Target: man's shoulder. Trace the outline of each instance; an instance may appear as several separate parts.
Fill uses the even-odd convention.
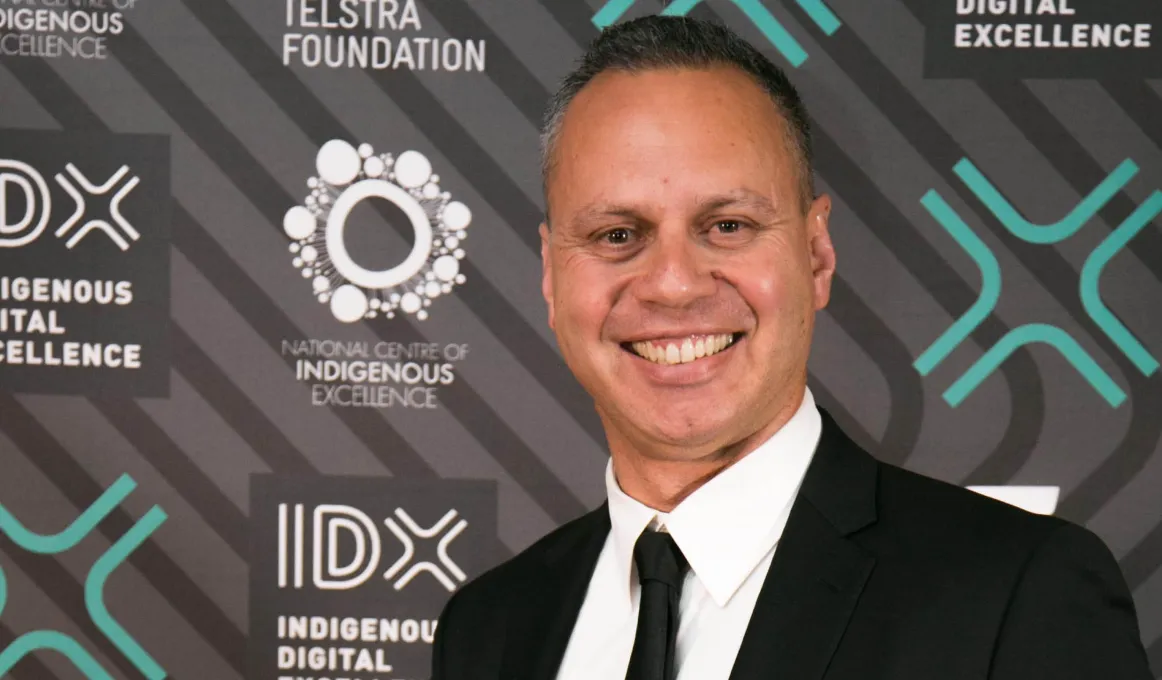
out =
[[[996,558],[1006,555],[1015,560],[1024,560],[1051,536],[1084,534],[1089,532],[1058,517],[1036,514],[965,488],[882,462],[879,466],[878,521],[896,539],[906,544],[925,545],[930,549],[949,555],[968,553]]]
[[[544,581],[566,565],[574,564],[600,541],[603,545],[608,529],[608,510],[603,506],[558,528],[515,556],[474,579],[455,593],[445,606],[437,628],[434,657],[438,668],[437,677],[494,677],[499,671],[503,641],[511,631],[511,624],[522,608],[546,595]]]
[[[947,555],[956,552],[957,546],[966,550],[977,550],[985,543],[1009,545],[1017,552],[1023,547],[1037,544],[1069,522],[1059,518],[1036,514],[965,488],[918,473],[881,460],[852,441],[824,410],[820,409],[823,419],[823,430],[816,458],[804,482],[804,490],[830,518],[848,518],[852,523],[866,528],[856,540],[886,549],[903,548],[905,555],[913,554],[908,548]]]
[[[457,594],[457,599],[478,605],[493,606],[501,599],[525,592],[557,559],[582,551],[588,542],[597,538],[603,538],[608,529],[608,512],[606,506],[602,506],[559,527],[516,555],[489,570],[466,585]]]

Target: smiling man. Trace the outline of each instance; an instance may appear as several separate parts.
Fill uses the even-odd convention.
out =
[[[845,437],[807,390],[807,364],[815,314],[827,304],[837,260],[829,233],[830,199],[813,192],[809,119],[793,87],[777,67],[726,28],[685,18],[651,17],[606,29],[550,102],[543,139],[546,222],[541,226],[544,296],[565,362],[594,399],[612,454],[606,474],[608,501],[462,589],[447,605],[438,628],[432,668],[436,679],[683,680],[1067,679],[1149,680],[1130,594],[1113,558],[1092,533],[1059,519],[1037,516],[876,461]]]

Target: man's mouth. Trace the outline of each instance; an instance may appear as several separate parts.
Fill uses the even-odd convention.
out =
[[[663,338],[622,344],[624,348],[642,358],[657,364],[666,365],[675,365],[689,363],[718,354],[732,346],[745,335],[740,332],[703,335],[693,335],[675,338]]]

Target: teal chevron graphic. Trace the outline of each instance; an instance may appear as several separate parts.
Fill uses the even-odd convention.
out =
[[[1033,224],[1023,217],[966,157],[953,166],[954,172],[1009,232],[1021,240],[1034,244],[1053,244],[1065,240],[1083,228],[1139,171],[1133,160],[1126,159],[1064,217],[1053,224]],[[994,310],[1000,297],[1002,282],[998,261],[986,245],[935,190],[928,190],[920,202],[936,220],[974,261],[981,273],[981,289],[977,301],[916,359],[913,366],[925,377],[956,349]],[[1111,259],[1118,253],[1162,211],[1162,191],[1154,191],[1125,221],[1111,232],[1087,257],[1080,276],[1079,292],[1083,307],[1094,322],[1144,376],[1149,376],[1159,369],[1159,363],[1102,301],[1099,285],[1102,272]],[[944,394],[944,399],[955,408],[993,373],[1016,349],[1031,343],[1042,343],[1054,348],[1114,408],[1126,400],[1126,394],[1070,334],[1054,325],[1027,324],[1010,331],[965,372]]]
[[[738,7],[780,53],[795,67],[801,66],[808,56],[804,48],[771,13],[760,0],[731,0]],[[826,35],[832,35],[842,26],[837,16],[820,0],[795,0],[798,4]],[[637,0],[610,0],[591,17],[594,25],[602,29],[616,22],[635,4]],[[703,0],[675,0],[660,13],[667,16],[685,16]]]
[[[86,578],[84,590],[87,610],[96,627],[149,680],[162,680],[167,674],[161,667],[111,615],[104,603],[104,586],[112,572],[128,558],[166,519],[166,513],[155,505],[124,535],[113,544],[96,562]],[[123,475],[61,532],[50,535],[37,534],[28,530],[4,506],[0,504],[0,528],[18,547],[33,553],[50,555],[64,552],[74,547],[122,502],[137,485],[128,475]],[[72,637],[56,631],[41,630],[23,634],[0,653],[0,677],[4,677],[25,655],[41,650],[52,650],[64,656],[90,680],[112,680],[112,676]],[[7,581],[0,569],[0,615],[7,598]]]

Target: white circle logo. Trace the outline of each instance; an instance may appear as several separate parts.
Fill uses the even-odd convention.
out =
[[[469,208],[443,191],[428,159],[420,152],[408,150],[395,157],[390,154],[376,154],[371,146],[363,143],[357,148],[343,140],[330,140],[321,147],[316,157],[317,174],[306,181],[311,191],[302,204],[288,209],[283,220],[284,231],[291,239],[292,264],[309,280],[320,303],[328,304],[335,318],[347,324],[381,315],[391,318],[402,312],[426,320],[431,301],[465,281],[459,265],[465,254],[462,245],[472,218]],[[345,235],[346,223],[354,207],[370,197],[391,201],[408,219],[414,236],[412,249],[396,266],[376,271],[357,264],[349,252]]]

